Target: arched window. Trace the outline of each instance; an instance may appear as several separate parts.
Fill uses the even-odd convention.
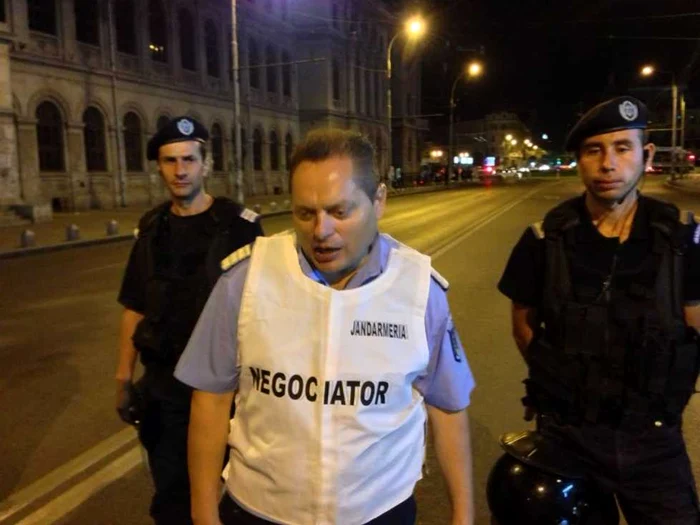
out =
[[[27,0],[28,21],[29,29],[49,34],[56,35],[57,33],[56,4],[55,0]]]
[[[98,46],[100,45],[100,22],[99,3],[94,0],[74,0],[74,14],[75,21],[76,39],[80,42]],[[0,5],[4,5],[4,2],[0,2]]]
[[[143,171],[143,166],[141,121],[138,115],[133,112],[129,112],[124,116],[123,123],[123,130],[126,165],[127,171],[132,172],[139,172]]]
[[[380,74],[375,74],[374,79],[375,83],[374,96],[374,102],[375,106],[374,113],[376,117],[380,117],[381,113],[381,89],[382,83],[381,79]]]
[[[335,58],[332,61],[332,91],[333,99],[336,101],[340,100],[340,71],[338,62]]]
[[[87,171],[107,171],[105,132],[105,126],[104,119],[100,111],[94,107],[88,107],[83,114],[84,132],[84,144],[86,159],[86,165]]]
[[[277,135],[275,131],[270,131],[270,142],[269,146],[270,150],[270,168],[273,172],[279,170],[279,144]]]
[[[290,98],[292,93],[291,88],[291,59],[289,54],[286,51],[282,53],[282,83],[283,95]]]
[[[166,115],[161,115],[157,120],[156,125],[156,129],[159,130],[163,128],[164,126],[168,124],[171,119]]]
[[[114,8],[117,46],[117,50],[124,53],[132,54],[136,54],[136,29],[135,12],[133,0],[116,0]]]
[[[363,102],[363,113],[369,115],[371,111],[371,73],[365,70],[365,86]]]
[[[276,57],[276,53],[274,49],[270,44],[266,48],[266,69],[267,91],[270,93],[276,93],[278,88],[277,87],[277,67],[272,65],[277,62]]]
[[[167,28],[168,26],[166,16],[161,0],[149,0],[149,28],[150,40],[149,45],[150,55],[153,60],[161,62],[167,62],[167,55],[166,51],[167,45]]]
[[[40,171],[64,171],[64,148],[63,121],[59,110],[55,104],[47,101],[42,103],[38,106],[36,111],[37,127],[37,134],[39,157],[39,165]]]
[[[249,40],[248,56],[249,68],[250,88],[260,89],[260,79],[259,68],[257,67],[260,63],[260,58],[258,48],[256,43],[253,39]]]
[[[253,167],[255,171],[260,171],[263,169],[262,154],[262,134],[259,129],[256,129],[253,134]]]
[[[289,169],[294,146],[293,141],[292,135],[288,132],[285,139],[285,160],[287,169]]]
[[[193,17],[188,9],[183,8],[178,11],[179,36],[181,64],[182,68],[187,70],[196,71],[196,49],[195,45],[196,41],[194,28]]]
[[[211,145],[212,151],[213,171],[223,171],[224,167],[223,154],[223,143],[222,130],[220,124],[213,124],[211,131]]]
[[[218,42],[216,26],[212,20],[208,20],[205,24],[205,39],[207,68],[207,74],[212,77],[219,77],[220,73],[218,51]]]
[[[362,113],[361,99],[362,73],[361,67],[358,62],[354,70],[354,76],[355,98],[355,109],[356,113]]]
[[[246,134],[245,130],[242,126],[240,131],[241,135],[241,169],[245,169],[248,150],[248,146]]]

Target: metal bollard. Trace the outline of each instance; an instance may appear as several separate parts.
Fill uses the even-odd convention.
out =
[[[277,207],[277,202],[273,201],[269,203],[270,208],[272,212],[276,211]]]
[[[106,225],[106,235],[109,236],[113,236],[118,234],[119,232],[119,225],[117,221],[113,219],[109,221]]]
[[[80,239],[80,230],[78,226],[74,224],[72,224],[66,227],[66,241],[75,241]]]
[[[254,211],[259,214],[260,214],[261,210],[261,205],[259,204],[255,204],[253,207],[253,211]]]
[[[32,247],[36,245],[35,232],[31,230],[27,229],[22,232],[20,236],[20,244],[22,248]]]

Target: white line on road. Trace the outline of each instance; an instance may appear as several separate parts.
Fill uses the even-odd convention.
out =
[[[0,503],[0,522],[5,521],[25,508],[55,490],[63,484],[103,460],[104,458],[136,440],[136,431],[132,428],[126,428],[66,463],[30,485],[11,495],[5,500]]]
[[[94,494],[118,479],[137,466],[141,461],[141,455],[138,447],[134,447],[126,453],[97,472],[74,486],[44,506],[20,521],[15,525],[48,525],[54,523],[86,501]]]
[[[520,198],[505,205],[489,215],[481,219],[471,226],[462,234],[430,254],[432,259],[436,259],[444,254],[462,242],[474,233],[514,207],[526,200],[543,188],[539,187],[532,190]]]

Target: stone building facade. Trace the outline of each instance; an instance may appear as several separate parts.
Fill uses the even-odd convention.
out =
[[[236,195],[231,43],[231,2],[220,0],[0,0],[0,207],[23,205],[36,208],[79,209],[153,205],[167,196],[154,164],[146,161],[146,142],[169,118],[185,114],[196,118],[210,129],[211,172],[206,185],[213,194]],[[309,128],[335,125],[365,132],[376,144],[381,172],[388,168],[385,70],[387,40],[395,25],[391,14],[378,2],[364,0],[237,0],[240,83],[240,112],[244,195],[287,192],[287,163],[293,147]]]

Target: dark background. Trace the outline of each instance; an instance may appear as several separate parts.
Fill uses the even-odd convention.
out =
[[[585,109],[606,98],[629,92],[646,101],[652,110],[667,110],[670,106],[670,72],[674,72],[679,85],[687,85],[686,96],[688,109],[700,106],[700,0],[429,0],[422,1],[388,0],[391,5],[405,15],[419,11],[428,19],[429,33],[421,44],[423,55],[423,114],[442,113],[444,117],[431,117],[431,129],[438,129],[446,123],[449,110],[449,89],[460,68],[471,59],[478,58],[485,63],[485,75],[479,80],[457,86],[456,120],[480,118],[490,111],[505,110],[517,112],[536,137],[548,132],[552,149],[560,147],[566,132]],[[638,72],[645,63],[653,63],[659,71],[653,78],[642,78]]]

